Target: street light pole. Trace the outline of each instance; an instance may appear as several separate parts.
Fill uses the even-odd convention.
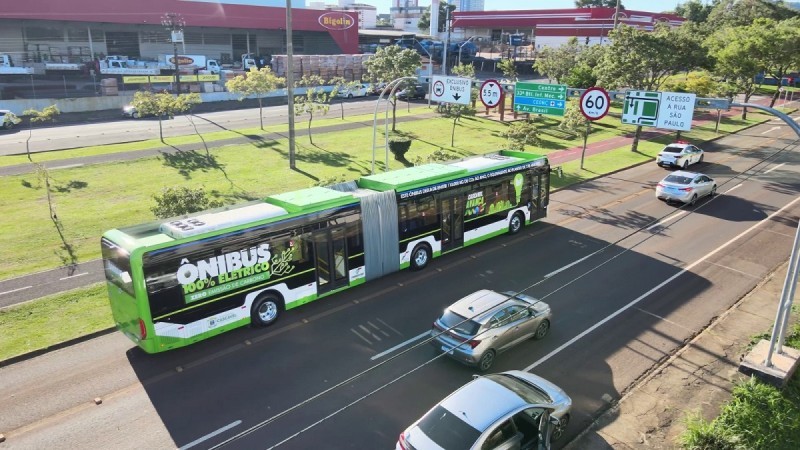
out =
[[[166,27],[170,32],[171,38],[173,45],[173,54],[175,70],[176,86],[177,95],[181,95],[180,73],[177,43],[179,42],[183,42],[183,27],[185,26],[185,22],[182,16],[177,13],[171,12],[165,14],[162,18],[162,25]]]
[[[614,19],[614,30],[616,30],[618,22],[618,18],[620,9],[620,0],[617,0],[616,3]]]
[[[479,36],[471,36],[465,41],[461,44],[460,43],[459,48],[458,63],[460,66],[462,59],[462,54],[463,46],[465,45],[473,39]]]
[[[286,76],[287,84],[289,139],[289,162],[291,170],[296,168],[295,155],[295,124],[294,101],[293,97],[294,91],[293,86],[294,82],[293,65],[292,21],[291,8],[291,0],[286,0],[286,29],[287,51],[287,72]]]

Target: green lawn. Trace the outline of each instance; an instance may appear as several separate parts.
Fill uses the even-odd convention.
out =
[[[164,186],[202,186],[216,197],[230,203],[261,198],[269,194],[307,187],[319,180],[343,177],[350,180],[369,173],[372,165],[372,129],[359,129],[335,133],[318,133],[311,145],[307,137],[297,139],[297,171],[286,170],[288,148],[286,140],[257,142],[213,148],[210,152],[191,152],[51,171],[51,195],[57,220],[51,219],[43,179],[37,174],[0,177],[0,189],[5,194],[0,200],[5,219],[0,224],[0,245],[4,257],[0,262],[0,279],[55,267],[71,261],[85,261],[99,257],[99,236],[109,228],[154,220],[149,208],[155,204],[151,197]],[[103,286],[94,286],[52,296],[0,311],[0,328],[14,323],[14,333],[3,333],[0,360],[109,327],[111,321]],[[508,125],[478,117],[464,117],[456,126],[455,146],[449,145],[453,119],[435,118],[398,124],[398,131],[415,138],[407,158],[426,157],[435,151],[445,150],[455,158],[488,152],[507,147],[502,133]],[[673,133],[648,142],[642,141],[636,153],[627,146],[586,158],[585,170],[579,170],[578,161],[563,164],[564,178],[552,177],[554,189],[650,160],[667,143],[674,139]],[[590,142],[624,134],[634,130],[629,126],[619,126],[617,109],[612,116],[596,124]],[[544,154],[582,144],[581,138],[565,139],[546,134],[541,148],[527,150]],[[736,118],[722,119],[720,136],[766,120],[768,116],[753,113],[746,122]],[[718,137],[711,122],[684,134],[685,138],[697,143]],[[52,331],[42,334],[42,321],[50,321],[55,309],[61,319]],[[546,133],[557,125],[558,120],[546,118],[539,122]],[[376,154],[376,171],[383,170],[384,153]],[[407,165],[389,157],[389,169],[397,169]]]

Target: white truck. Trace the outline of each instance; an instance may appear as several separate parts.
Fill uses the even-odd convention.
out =
[[[108,56],[99,61],[100,70],[100,74],[107,75],[160,75],[160,69],[157,64],[134,60],[124,56]]]
[[[196,70],[194,71],[207,70],[214,74],[220,74],[220,66],[217,60],[209,59],[202,55],[181,55],[177,55],[179,65],[181,69]],[[159,56],[159,63],[162,70],[174,70],[175,66],[175,56],[165,54]]]
[[[21,67],[15,66],[12,59],[10,55],[4,54],[0,54],[0,75],[19,75],[30,74],[34,73],[33,68],[27,67]]]

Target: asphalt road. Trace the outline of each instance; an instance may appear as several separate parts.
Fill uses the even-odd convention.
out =
[[[706,162],[695,168],[717,179],[720,195],[688,209],[655,200],[652,188],[668,172],[649,163],[553,194],[548,219],[514,236],[501,237],[434,260],[427,271],[398,273],[287,313],[277,325],[267,330],[241,329],[187,348],[153,356],[144,355],[117,332],[0,369],[3,402],[0,427],[7,440],[0,448],[209,448],[226,442],[222,448],[392,448],[399,433],[440,399],[472,378],[473,370],[446,359],[438,359],[422,338],[441,309],[458,297],[480,288],[523,290],[551,304],[555,315],[551,334],[541,341],[526,343],[500,356],[493,371],[525,368],[556,382],[574,398],[573,418],[565,439],[569,440],[656,363],[667,357],[787,259],[800,212],[797,142],[784,128],[761,134],[774,125],[768,124],[719,141],[721,150],[706,155]]]
[[[54,127],[36,127],[30,134],[27,129],[17,128],[9,132],[0,132],[0,156],[26,154],[26,141],[30,135],[30,151],[34,153],[153,139],[159,138],[159,127],[158,120],[154,118],[134,119],[123,119],[120,115],[120,120],[76,125],[66,125]],[[195,125],[198,133],[207,133],[230,130],[260,127],[258,108],[201,113],[189,116],[178,116],[173,119],[162,121],[164,137],[171,137],[195,134]],[[345,116],[375,113],[377,96],[356,99],[335,100],[326,117],[340,117],[343,105]],[[288,123],[288,108],[284,105],[263,107],[264,126]],[[420,102],[412,103],[400,102],[397,107],[427,107],[427,103]],[[307,116],[296,117],[298,124],[306,122]],[[379,109],[382,117],[384,109]]]

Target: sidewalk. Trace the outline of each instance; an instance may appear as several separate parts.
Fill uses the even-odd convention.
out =
[[[788,265],[787,261],[776,269],[750,292],[668,360],[653,370],[624,394],[620,401],[595,420],[593,424],[564,447],[569,450],[642,449],[665,449],[678,448],[677,439],[685,429],[685,418],[692,413],[699,413],[706,421],[715,418],[724,402],[728,401],[734,384],[746,377],[738,372],[739,362],[746,353],[753,336],[770,330],[774,319],[776,305],[781,293]]]

